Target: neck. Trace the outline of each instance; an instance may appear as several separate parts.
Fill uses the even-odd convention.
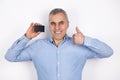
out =
[[[54,38],[54,43],[58,48],[59,45],[63,40],[64,39],[56,40]]]

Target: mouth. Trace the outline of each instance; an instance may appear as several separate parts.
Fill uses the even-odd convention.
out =
[[[62,31],[55,31],[54,33],[59,35],[60,33],[61,35]]]

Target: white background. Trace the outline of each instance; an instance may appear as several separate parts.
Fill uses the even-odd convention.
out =
[[[46,27],[46,33],[44,33],[38,36],[40,38],[45,38],[49,36],[48,19],[48,15],[50,10],[54,8],[58,7],[62,8],[66,10],[68,14],[70,22],[70,26],[67,33],[70,37],[74,32],[75,34],[75,27],[78,26],[79,28],[83,33],[83,34],[88,36],[97,38],[105,42],[112,47],[114,51],[114,55],[108,58],[102,59],[96,59],[88,60],[83,70],[82,80],[120,80],[120,48],[120,19],[120,0],[0,0],[0,80],[37,80],[37,74],[32,62],[12,62],[12,63],[5,60],[4,56],[7,50],[12,44],[15,40],[19,38],[25,33],[31,22],[38,22],[44,24]]]

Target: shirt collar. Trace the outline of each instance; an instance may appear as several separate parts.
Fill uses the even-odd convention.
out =
[[[65,41],[69,39],[70,37],[67,35],[66,34],[63,41]],[[49,42],[54,43],[53,38],[51,36],[49,39]]]

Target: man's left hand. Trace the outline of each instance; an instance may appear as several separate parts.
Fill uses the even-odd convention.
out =
[[[78,27],[76,27],[76,32],[77,33],[73,34],[73,40],[76,45],[83,45],[84,43],[84,36],[80,31]]]

